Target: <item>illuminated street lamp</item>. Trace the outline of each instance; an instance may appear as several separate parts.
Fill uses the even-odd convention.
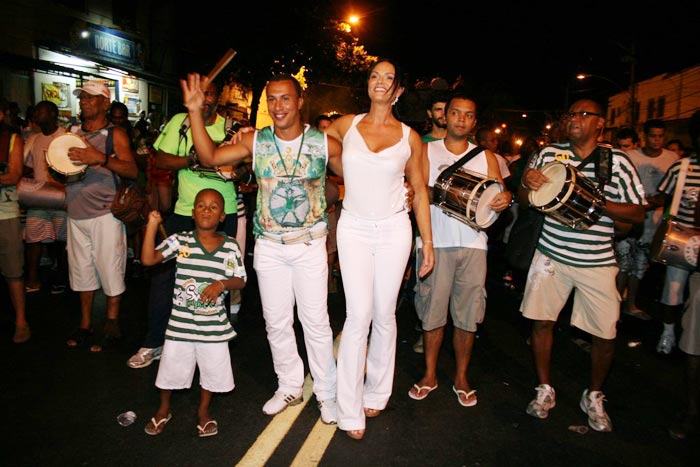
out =
[[[626,89],[616,82],[602,75],[588,74],[581,73],[576,75],[576,79],[580,80],[584,80],[588,78],[598,78],[606,81],[616,86],[621,92],[625,92],[627,90]]]
[[[575,78],[579,80],[584,80],[588,78],[596,78],[601,79],[608,82],[612,84],[622,93],[628,92],[629,94],[628,110],[627,115],[627,122],[629,125],[633,125],[634,119],[634,110],[635,90],[635,86],[633,80],[630,84],[629,90],[615,81],[602,75],[579,73]]]

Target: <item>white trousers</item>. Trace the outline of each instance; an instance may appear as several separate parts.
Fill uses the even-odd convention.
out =
[[[362,220],[343,210],[338,223],[337,232],[338,252],[346,301],[346,315],[338,355],[338,426],[344,430],[365,429],[365,418],[363,408],[385,409],[392,392],[395,362],[397,331],[395,312],[397,299],[412,245],[412,227],[406,211],[399,213],[387,219],[376,221]],[[371,329],[368,350],[367,345],[370,325]],[[366,363],[366,378],[363,377]]]
[[[296,301],[298,318],[302,325],[309,366],[314,383],[314,392],[318,401],[336,398],[336,366],[333,354],[333,334],[330,326],[327,308],[327,266],[326,237],[321,237],[308,242],[286,245],[258,238],[255,245],[254,262],[259,288],[268,341],[271,349],[273,364],[278,380],[278,390],[288,394],[301,395],[304,381],[304,365],[298,351],[294,327],[294,306]]]

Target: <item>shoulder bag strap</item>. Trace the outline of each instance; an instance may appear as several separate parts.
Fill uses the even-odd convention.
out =
[[[444,179],[450,178],[457,169],[462,166],[486,148],[478,146],[468,152],[462,157],[453,164],[447,168],[440,174],[439,178]]]
[[[676,217],[680,203],[681,198],[683,189],[685,182],[687,170],[690,162],[689,157],[686,157],[682,159],[678,176],[676,183],[673,197],[669,212],[669,217]]]

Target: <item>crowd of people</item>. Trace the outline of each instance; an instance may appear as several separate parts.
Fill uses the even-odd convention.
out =
[[[361,441],[367,430],[366,419],[381,416],[393,393],[397,333],[396,314],[398,298],[413,303],[421,335],[413,350],[424,354],[425,374],[408,390],[408,397],[420,402],[438,387],[437,359],[450,322],[456,364],[452,388],[461,407],[473,407],[478,401],[468,370],[478,328],[485,318],[488,259],[504,243],[520,240],[507,237],[510,224],[540,194],[552,187],[555,164],[567,166],[594,185],[595,205],[586,214],[546,215],[529,271],[518,271],[505,264],[506,287],[522,296],[520,311],[532,324],[530,341],[538,386],[525,412],[543,420],[556,405],[555,381],[550,378],[555,325],[573,293],[570,324],[591,336],[591,375],[578,403],[594,431],[612,431],[613,424],[605,408],[603,386],[612,366],[619,313],[649,321],[653,315],[639,307],[638,290],[652,263],[653,241],[663,218],[670,215],[687,229],[699,225],[700,164],[697,154],[700,124],[690,125],[691,150],[678,141],[665,141],[665,122],[651,119],[644,124],[644,145],[634,128],[619,129],[611,146],[600,143],[606,121],[603,107],[593,100],[579,99],[563,114],[559,140],[541,143],[531,138],[515,156],[498,144],[498,136],[478,122],[476,101],[459,90],[436,93],[427,110],[427,125],[422,134],[399,119],[395,106],[406,90],[403,72],[394,60],[381,57],[369,70],[366,85],[370,104],[366,113],[319,117],[309,124],[302,120],[304,93],[298,81],[290,75],[272,75],[264,90],[272,124],[264,128],[240,127],[217,111],[222,85],[195,72],[180,81],[186,111],[173,116],[160,130],[152,129],[144,114],[132,125],[126,105],[111,100],[110,90],[100,81],[85,81],[74,93],[79,100],[80,122],[67,128],[59,124],[57,106],[47,100],[35,103],[24,126],[15,126],[8,102],[0,99],[0,267],[15,314],[14,342],[21,345],[32,338],[26,315],[26,296],[43,288],[39,267],[45,255],[55,267],[47,286],[57,295],[69,288],[80,296],[80,320],[65,345],[100,352],[122,338],[119,315],[129,258],[148,269],[149,285],[147,329],[142,345],[126,363],[136,370],[160,360],[157,379],[162,401],[144,429],[149,436],[161,434],[171,419],[171,392],[191,386],[197,368],[201,390],[197,427],[200,438],[218,434],[218,423],[209,411],[214,394],[233,391],[234,381],[227,342],[235,337],[236,318],[249,271],[245,269],[246,231],[254,236],[253,264],[278,388],[261,409],[271,417],[302,401],[304,365],[294,331],[295,315],[301,323],[314,393],[323,423],[336,425],[350,437]],[[693,265],[666,264],[661,301],[663,328],[656,351],[667,356],[676,346],[687,355],[687,409],[669,433],[682,440],[697,426],[700,365],[700,281]],[[152,210],[145,229],[130,235],[110,209],[121,178],[137,181],[149,195]],[[499,189],[473,212],[456,212],[453,204],[436,202],[438,195],[460,197],[446,182],[481,190],[483,180]],[[347,309],[336,362],[327,304],[328,294],[337,292],[333,271],[339,271]],[[96,292],[101,289],[106,297],[106,322],[96,333],[92,311]],[[241,183],[255,187],[254,223],[248,230]],[[46,160],[51,143],[64,141],[64,170]],[[37,183],[52,203],[28,195],[27,183]],[[557,209],[568,211],[567,200]]]

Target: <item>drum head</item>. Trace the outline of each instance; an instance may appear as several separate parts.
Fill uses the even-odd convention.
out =
[[[557,197],[561,192],[565,182],[567,173],[565,164],[558,162],[552,162],[544,166],[541,170],[544,175],[550,180],[537,190],[530,191],[528,196],[531,205],[535,207],[540,207],[545,206]]]
[[[87,168],[87,164],[75,165],[68,156],[68,150],[73,147],[85,148],[88,146],[83,139],[72,133],[66,133],[53,139],[48,147],[46,156],[47,162],[50,168],[59,173],[65,175],[71,175],[80,173]]]
[[[499,214],[491,209],[490,205],[496,196],[504,190],[498,182],[489,184],[483,191],[480,196],[475,215],[475,223],[482,228],[487,228],[497,220]]]

